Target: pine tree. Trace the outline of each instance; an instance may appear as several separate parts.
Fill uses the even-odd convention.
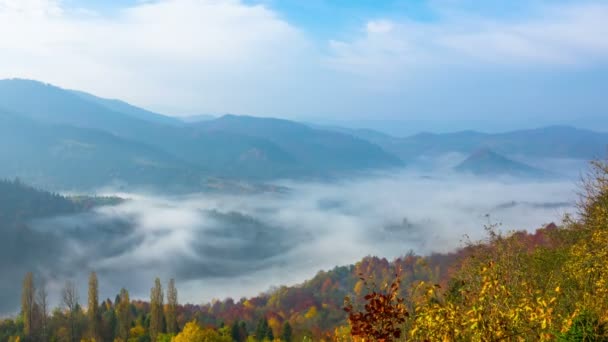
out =
[[[256,330],[255,336],[257,341],[264,341],[265,339],[274,340],[274,336],[273,335],[272,330],[269,325],[267,319],[263,318],[261,318],[258,323]]]
[[[167,331],[170,334],[176,334],[178,331],[177,317],[178,295],[174,279],[170,279],[167,290],[167,303],[165,315]]]
[[[33,275],[31,272],[28,272],[25,277],[23,283],[22,295],[21,302],[22,312],[24,324],[24,335],[28,337],[32,336],[33,332],[34,319],[33,317],[34,313],[35,299],[36,290],[35,289]]]
[[[290,324],[286,321],[283,325],[281,335],[281,339],[286,342],[291,342],[292,340],[292,329]]]
[[[162,286],[159,278],[155,278],[155,286],[151,289],[150,302],[150,326],[149,330],[152,341],[155,342],[159,334],[163,333],[163,297]]]
[[[274,336],[272,328],[269,325],[266,332],[266,339],[269,341],[274,341]]]
[[[88,298],[88,303],[87,314],[88,318],[90,338],[99,339],[100,334],[100,318],[98,296],[98,280],[95,272],[91,272],[89,279]]]

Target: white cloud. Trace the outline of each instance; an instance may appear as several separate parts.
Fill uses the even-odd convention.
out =
[[[425,88],[436,89],[436,84],[444,84],[447,94],[457,90],[470,70],[484,75],[484,67],[523,73],[550,67],[558,71],[575,66],[602,65],[608,56],[608,5],[603,2],[588,2],[531,9],[519,19],[475,15],[469,12],[457,12],[443,2],[437,2],[437,20],[425,22],[370,17],[349,39],[334,39],[346,36],[340,27],[319,41],[312,39],[303,28],[295,27],[267,5],[249,5],[240,0],[174,0],[142,1],[109,14],[95,13],[88,9],[69,7],[61,0],[0,0],[0,78],[13,77],[31,78],[108,97],[120,98],[136,104],[172,114],[212,114],[233,113],[269,116],[310,118],[330,115],[334,117],[416,115],[432,112],[440,116],[445,115],[445,108]],[[484,109],[463,105],[449,108],[459,113],[500,111],[506,104],[497,103]],[[472,103],[469,92],[453,95]],[[565,102],[558,108],[578,107]],[[577,103],[589,103],[586,94]],[[547,88],[545,98],[555,98]],[[430,98],[418,101],[419,93]],[[552,117],[554,110],[547,110],[546,117]]]
[[[0,31],[13,33],[0,35],[0,46],[3,56],[0,66],[0,77],[25,77],[91,91],[104,95],[123,98],[139,103],[161,103],[186,106],[193,104],[212,112],[232,109],[243,110],[255,100],[254,96],[240,96],[240,106],[222,106],[230,102],[234,93],[245,94],[254,86],[278,88],[295,62],[307,59],[301,57],[309,47],[305,36],[264,6],[247,6],[236,0],[168,0],[137,4],[111,16],[105,16],[80,10],[66,10],[53,0],[29,0],[25,2],[0,0]]]
[[[367,32],[371,34],[380,33],[385,33],[393,31],[394,25],[391,21],[387,20],[372,20],[374,21],[369,21],[366,26]]]
[[[548,66],[587,65],[608,59],[608,4],[584,4],[537,8],[535,15],[520,20],[483,18],[466,13],[450,14],[443,13],[440,20],[425,22],[375,20],[367,23],[363,34],[349,41],[330,41],[331,54],[328,61],[334,67],[351,71],[373,74],[384,71],[391,74],[410,71],[420,67],[464,65],[515,66]]]

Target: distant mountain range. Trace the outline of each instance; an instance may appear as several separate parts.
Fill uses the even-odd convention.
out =
[[[222,188],[222,183],[230,179],[235,186],[240,181],[266,181],[281,178],[312,178],[341,177],[350,173],[415,164],[420,157],[434,158],[452,152],[468,155],[480,150],[487,152],[474,154],[456,168],[478,174],[490,171],[520,175],[534,173],[533,168],[521,163],[521,159],[563,158],[586,159],[605,157],[608,144],[608,134],[560,126],[493,134],[468,131],[444,134],[423,133],[404,138],[397,138],[372,130],[320,126],[279,119],[229,115],[216,118],[205,116],[182,120],[136,107],[122,101],[101,98],[90,94],[29,80],[13,79],[0,81],[0,177],[20,177],[33,184],[53,189],[86,189],[105,185],[156,186],[195,191],[209,188]]]
[[[213,120],[189,123],[132,106],[122,101],[104,99],[85,93],[64,89],[34,81],[14,79],[0,81],[0,162],[0,177],[19,176],[31,183],[52,188],[88,188],[113,183],[135,185],[175,186],[195,190],[203,188],[209,179],[225,178],[229,179],[266,180],[279,178],[324,177],[371,169],[401,166],[401,161],[374,144],[350,135],[311,128],[306,125],[278,119],[260,119],[249,117],[226,116]]]
[[[604,158],[608,150],[608,133],[603,133],[563,126],[552,126],[542,128],[492,134],[482,133],[474,131],[464,131],[443,134],[423,133],[404,138],[396,138],[384,135],[373,137],[369,140],[381,146],[386,150],[398,156],[405,161],[410,161],[421,156],[434,156],[452,152],[468,154],[483,148],[490,149],[501,155],[535,158],[566,158],[583,159]]]

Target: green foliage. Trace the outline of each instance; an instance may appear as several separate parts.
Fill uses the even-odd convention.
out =
[[[558,340],[561,342],[577,341],[588,342],[604,342],[608,341],[608,327],[605,321],[600,323],[598,316],[592,313],[586,311],[577,315],[568,331],[558,335]]]
[[[281,333],[281,337],[282,341],[287,342],[292,342],[293,336],[293,332],[290,324],[288,323],[290,322],[285,322],[283,325]]]

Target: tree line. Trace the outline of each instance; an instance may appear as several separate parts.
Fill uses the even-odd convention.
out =
[[[128,289],[122,288],[113,301],[109,299],[99,302],[99,284],[96,272],[91,272],[89,276],[86,307],[83,307],[77,287],[73,281],[66,281],[60,292],[61,305],[50,312],[48,290],[44,281],[36,282],[33,273],[29,272],[23,278],[20,314],[15,319],[0,320],[0,341],[19,342],[55,342],[94,342],[103,341],[124,342],[215,341],[219,342],[232,341],[240,342],[251,341],[292,341],[292,328],[288,321],[284,323],[279,336],[275,336],[266,318],[260,319],[255,327],[249,328],[245,321],[235,320],[229,327],[221,323],[217,328],[197,322],[197,318],[178,303],[178,291],[173,278],[169,280],[165,292],[159,278],[155,279],[148,302],[130,299]]]

